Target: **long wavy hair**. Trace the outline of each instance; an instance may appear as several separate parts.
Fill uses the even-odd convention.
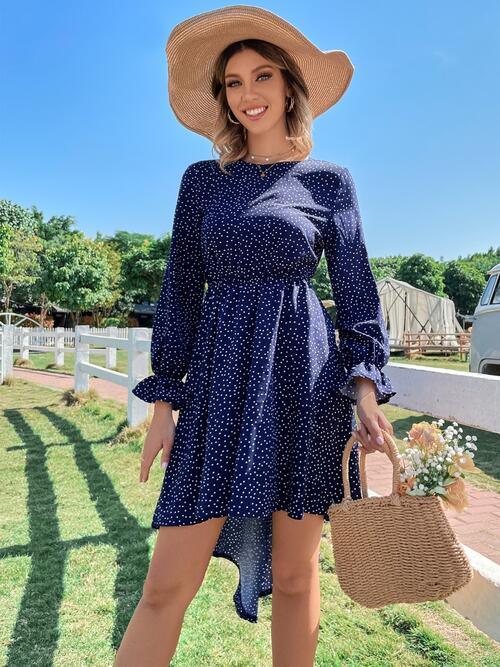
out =
[[[294,102],[292,109],[286,112],[287,138],[301,155],[307,156],[312,151],[312,125],[313,117],[308,103],[309,92],[300,69],[292,57],[283,49],[267,41],[256,39],[247,39],[230,44],[221,52],[214,66],[211,84],[212,95],[219,103],[219,112],[216,122],[212,150],[218,154],[219,167],[226,175],[225,165],[244,157],[247,152],[247,130],[241,123],[235,124],[229,121],[228,114],[230,110],[226,95],[225,80],[226,64],[233,54],[248,49],[252,49],[271,62],[281,70],[286,85],[290,87]]]

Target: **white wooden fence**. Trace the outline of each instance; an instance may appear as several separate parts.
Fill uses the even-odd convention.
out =
[[[4,378],[6,375],[4,369],[5,362],[4,361],[5,352],[4,351],[4,334],[3,327],[0,327],[0,384],[3,384]]]
[[[54,351],[55,366],[64,366],[64,352],[75,352],[74,391],[88,391],[90,376],[98,377],[127,388],[127,418],[129,425],[136,426],[144,421],[148,414],[148,405],[133,395],[131,390],[139,380],[148,375],[149,369],[150,340],[152,330],[148,328],[92,328],[88,325],[78,325],[75,330],[62,328],[49,329],[22,327],[11,325],[0,326],[0,362],[1,382],[13,372],[13,350],[19,350],[21,359],[29,360],[30,351]],[[117,364],[117,349],[127,350],[128,365],[126,374],[113,370]],[[90,363],[90,354],[105,354],[105,366]],[[98,348],[90,348],[96,344]]]
[[[20,358],[28,360],[30,351],[54,352],[54,362],[57,367],[64,366],[64,352],[75,352],[75,329],[57,327],[53,329],[30,327],[14,327],[14,347],[20,350]],[[100,335],[124,338],[128,337],[128,328],[109,327],[103,328],[90,327],[90,333]],[[107,354],[106,367],[113,367],[116,363],[116,355],[110,354],[108,360],[108,350],[113,348],[106,347],[95,350],[96,353]]]
[[[88,391],[90,376],[95,376],[127,388],[127,421],[132,427],[141,423],[148,417],[148,404],[133,395],[132,390],[139,380],[148,375],[151,338],[151,329],[145,328],[129,328],[127,337],[110,336],[108,332],[104,335],[91,333],[89,325],[81,325],[76,327],[75,334],[75,391]],[[116,349],[122,349],[127,350],[128,362],[127,374],[110,369],[89,362],[90,344],[102,345],[107,350],[112,350],[116,357]]]
[[[15,329],[14,325],[7,325],[3,326],[0,326],[0,385],[4,382],[6,378],[12,374],[13,358],[13,330]]]

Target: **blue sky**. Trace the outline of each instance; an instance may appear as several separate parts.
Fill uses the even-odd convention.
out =
[[[370,256],[422,252],[445,260],[500,244],[500,38],[500,1],[481,0],[474,4],[463,0],[419,0],[411,3],[398,0],[324,0],[312,2],[255,2],[293,23],[322,50],[346,50],[355,66],[354,78],[340,102],[314,121],[312,156],[347,166],[355,180]],[[190,162],[213,158],[210,141],[180,126],[168,104],[165,42],[172,28],[186,17],[230,3],[87,0],[52,0],[48,3],[28,0],[22,3],[0,2],[0,196],[26,206],[36,205],[46,215],[74,215],[78,228],[90,236],[122,230],[146,232],[159,236],[171,229],[180,176]]]

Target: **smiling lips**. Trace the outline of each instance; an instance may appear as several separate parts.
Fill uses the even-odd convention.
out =
[[[256,119],[260,119],[265,113],[268,107],[269,106],[259,106],[261,107],[256,107],[248,109],[247,108],[244,112],[247,117],[252,119],[252,120]]]

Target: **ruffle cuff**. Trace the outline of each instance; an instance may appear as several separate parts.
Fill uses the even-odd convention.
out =
[[[132,390],[132,393],[137,397],[146,402],[153,403],[158,400],[168,402],[172,404],[172,409],[177,410],[181,409],[185,406],[186,398],[186,384],[180,380],[172,378],[155,375],[153,374],[138,382]]]
[[[349,398],[353,404],[356,404],[357,394],[357,385],[354,377],[365,377],[371,379],[375,384],[375,393],[377,404],[387,403],[397,392],[393,388],[388,377],[373,363],[369,362],[360,362],[349,370],[346,384],[340,388],[340,392]]]

